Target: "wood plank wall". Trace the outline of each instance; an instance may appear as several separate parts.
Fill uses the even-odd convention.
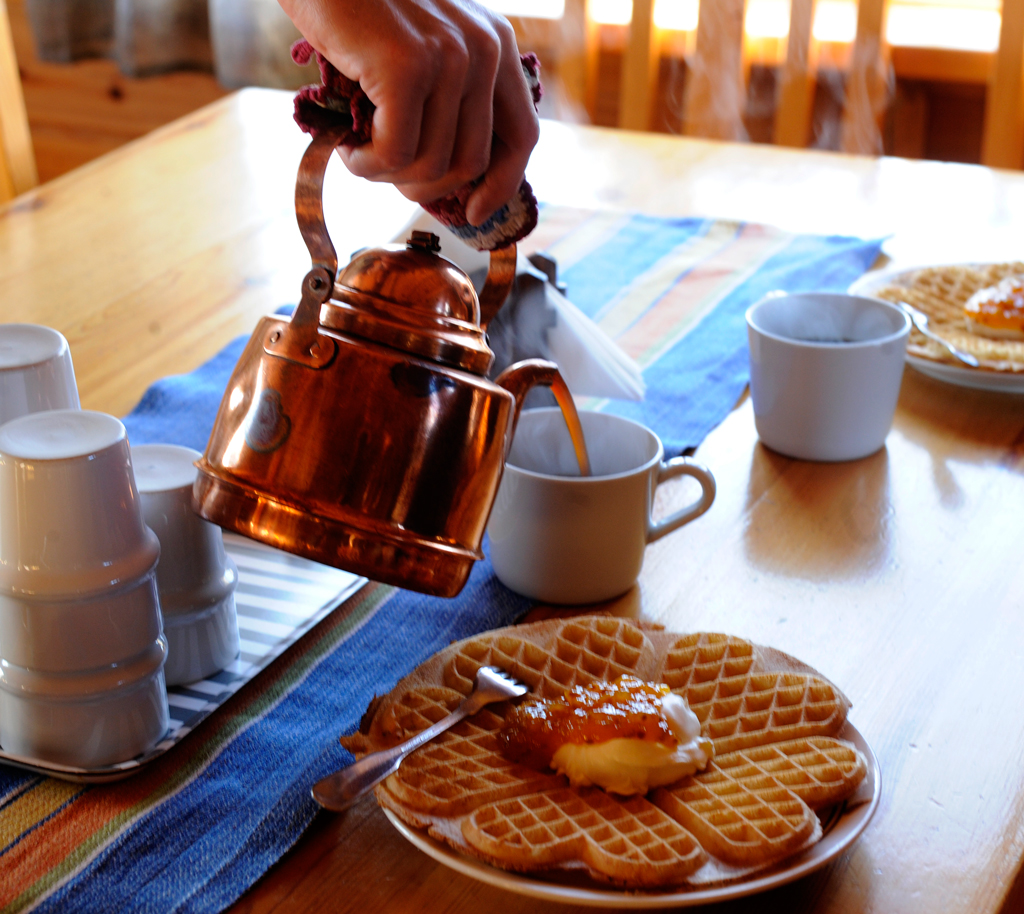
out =
[[[44,182],[137,138],[226,94],[211,73],[181,72],[143,79],[130,79],[121,75],[113,60],[89,60],[67,65],[45,63],[38,60],[23,0],[7,0],[15,48],[20,70],[40,181]]]

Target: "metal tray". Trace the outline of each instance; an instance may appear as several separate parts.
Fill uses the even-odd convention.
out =
[[[333,610],[362,588],[367,579],[285,553],[235,534],[224,533],[225,549],[237,565],[240,579],[235,593],[241,652],[229,667],[205,680],[168,688],[170,726],[166,735],[153,749],[131,760],[98,768],[81,768],[61,765],[0,751],[0,762],[57,778],[84,783],[102,783],[126,778],[172,748],[203,720]]]

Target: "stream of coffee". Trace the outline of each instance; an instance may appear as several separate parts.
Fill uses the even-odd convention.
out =
[[[568,387],[560,374],[556,373],[550,388],[563,414],[572,441],[580,471],[580,476],[591,476],[591,471],[589,457],[578,413]]]

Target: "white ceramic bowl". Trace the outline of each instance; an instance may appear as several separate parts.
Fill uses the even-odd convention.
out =
[[[79,398],[69,346],[62,334],[52,328],[29,324],[0,324],[0,425],[15,418],[34,412],[54,409],[79,408]]]
[[[222,529],[200,518],[192,509],[191,499],[196,470],[194,463],[202,454],[191,449],[172,445],[141,445],[132,448],[132,461],[145,521],[160,540],[161,552],[156,574],[168,654],[164,677],[169,686],[203,679],[225,668],[239,653],[239,639],[234,594],[238,578],[236,567],[224,551]]]
[[[757,432],[764,445],[787,456],[818,461],[841,461],[861,458],[881,449],[891,426],[901,385],[910,321],[901,309],[880,300],[841,294],[804,293],[768,296],[746,311],[750,357],[750,385]]]
[[[152,747],[167,730],[168,714],[163,668],[166,656],[154,574],[160,543],[143,521],[124,427],[118,419],[92,411],[56,410],[25,415],[0,427],[0,660],[0,743],[6,751],[62,764],[91,768],[126,760]]]

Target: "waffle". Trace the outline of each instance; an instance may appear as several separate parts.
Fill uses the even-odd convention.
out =
[[[835,739],[819,737],[759,746],[755,749],[730,752],[713,760],[705,771],[683,779],[678,784],[654,791],[653,802],[693,833],[707,851],[727,863],[740,866],[757,865],[793,852],[806,844],[818,824],[811,809],[829,805],[852,793],[865,774],[864,761],[852,747]]]
[[[634,888],[656,887],[680,882],[704,864],[708,856],[692,835],[680,823],[643,798],[619,799],[598,788],[571,789],[566,788],[528,795],[477,809],[462,828],[469,845],[486,858],[511,861],[512,867],[525,870],[548,869],[563,863],[580,861],[598,878]]]
[[[740,749],[812,735],[837,733],[844,725],[848,704],[831,684],[817,676],[806,673],[782,670],[760,670],[755,667],[754,646],[749,642],[729,636],[710,634],[695,634],[678,639],[669,649],[659,678],[686,699],[702,725],[702,733],[712,739],[717,755]]]
[[[511,871],[582,870],[597,880],[635,889],[706,884],[744,877],[810,845],[822,835],[814,809],[839,803],[853,792],[866,770],[865,760],[853,747],[834,738],[844,726],[849,702],[832,684],[789,656],[722,634],[676,635],[622,619],[592,616],[507,628],[459,642],[438,653],[371,706],[358,733],[341,740],[356,755],[394,745],[442,718],[471,690],[476,669],[484,664],[498,665],[530,685],[535,694],[555,698],[568,687],[631,673],[646,680],[663,681],[688,700],[717,753],[708,769],[644,797],[622,798],[596,788],[572,788],[562,776],[511,762],[500,753],[497,737],[508,705],[493,704],[410,755],[396,773],[375,789],[378,802],[412,825],[459,850]]]
[[[399,769],[400,775],[389,780],[389,794],[409,811],[406,817],[422,827],[429,821],[424,816],[461,817],[483,804],[531,792],[564,786],[564,780],[556,775],[513,763],[504,757],[497,746],[503,718],[493,705],[447,731],[407,758]],[[387,710],[383,728],[392,735],[394,742],[400,742],[440,720],[458,705],[464,695],[451,689],[426,688],[406,692],[398,702]]]
[[[557,698],[568,688],[598,680],[611,681],[628,672],[644,679],[652,679],[657,663],[652,644],[639,627],[625,620],[608,617],[585,617],[566,621],[556,626],[539,625],[538,630],[550,635],[540,642],[524,636],[523,629],[509,629],[470,640],[462,645],[445,667],[445,683],[466,695],[471,691],[477,669],[482,665],[498,666],[529,686],[533,694],[545,698]]]
[[[888,284],[871,291],[872,296],[894,302],[904,301],[928,315],[930,328],[958,348],[975,356],[986,370],[1024,372],[1024,342],[1008,339],[994,339],[972,333],[967,328],[962,308],[976,291],[995,285],[1007,276],[1024,275],[1024,262],[981,265],[948,265],[923,268],[898,275]],[[907,353],[931,360],[960,365],[943,348],[912,329]]]

